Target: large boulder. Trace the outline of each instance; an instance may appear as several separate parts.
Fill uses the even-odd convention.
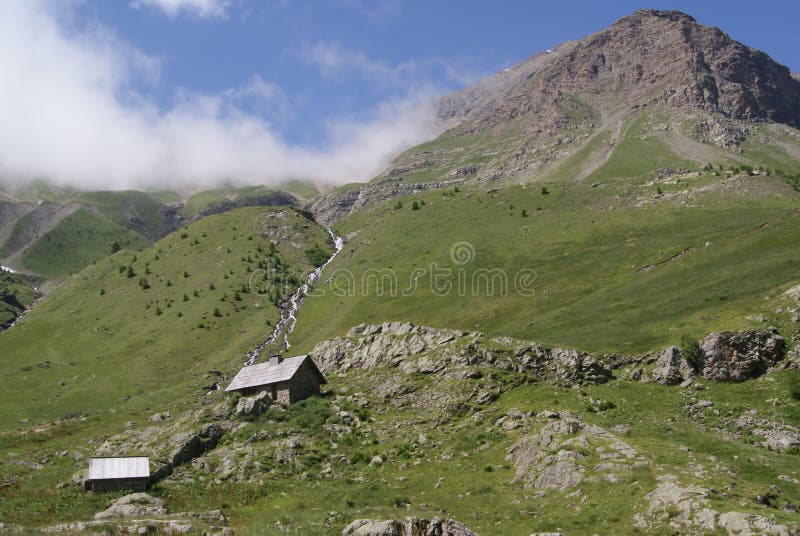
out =
[[[94,515],[96,520],[118,517],[135,517],[162,516],[168,513],[163,500],[151,496],[146,493],[133,493],[112,501],[107,509]]]
[[[766,372],[768,368],[784,357],[786,345],[783,337],[773,332],[759,331],[743,331],[739,332],[719,332],[708,335],[700,344],[703,369],[703,376],[709,381],[740,381],[756,377]]]
[[[560,384],[573,385],[581,383],[599,384],[607,382],[613,374],[606,366],[593,356],[584,352],[572,349],[553,348],[550,352],[550,368],[555,372],[556,382]]]
[[[268,395],[267,391],[261,391],[253,397],[241,397],[238,401],[235,411],[235,414],[241,416],[256,416],[261,414],[271,406],[272,402],[271,398]]]
[[[478,534],[470,529],[464,524],[454,520],[437,518],[431,519],[419,519],[410,517],[400,520],[386,520],[382,521],[367,519],[355,520],[343,530],[342,536],[478,536]]]
[[[652,373],[652,379],[657,382],[666,385],[676,385],[688,380],[693,380],[696,375],[695,369],[683,355],[680,349],[676,346],[671,346],[658,354],[655,367]]]

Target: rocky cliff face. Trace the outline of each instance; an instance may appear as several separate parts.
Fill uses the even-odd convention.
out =
[[[800,84],[787,67],[777,63],[766,54],[736,41],[718,28],[700,25],[692,17],[677,11],[640,10],[618,21],[609,28],[578,41],[566,43],[544,54],[537,54],[524,62],[473,87],[443,98],[438,106],[442,120],[479,120],[484,126],[525,114],[546,118],[554,109],[553,104],[564,94],[580,95],[605,107],[646,105],[656,103],[719,112],[731,118],[768,120],[800,127]]]

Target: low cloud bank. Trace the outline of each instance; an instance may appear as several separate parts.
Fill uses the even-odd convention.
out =
[[[285,106],[285,97],[279,87],[256,77],[245,86],[216,94],[184,94],[171,109],[163,109],[135,88],[143,83],[158,84],[160,62],[120,42],[102,27],[76,33],[66,30],[63,20],[70,15],[48,2],[0,2],[0,50],[4,50],[0,68],[0,177],[17,181],[40,178],[89,189],[115,189],[153,186],[178,188],[181,184],[212,185],[225,181],[246,184],[269,184],[297,178],[324,183],[338,183],[368,179],[380,171],[398,152],[437,134],[432,91],[418,91],[380,106],[366,118],[335,121],[327,125],[328,143],[322,148],[288,144],[265,120],[242,109],[241,98],[259,98],[276,107]]]

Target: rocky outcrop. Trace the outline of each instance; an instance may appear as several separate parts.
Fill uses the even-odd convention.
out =
[[[702,358],[702,372],[705,379],[713,381],[740,381],[761,375],[770,367],[783,358],[785,353],[785,341],[780,335],[771,332],[744,331],[736,333],[727,332],[717,333],[712,333],[701,342],[700,346]]]
[[[689,384],[699,375],[709,381],[722,382],[736,382],[760,376],[783,359],[786,351],[785,339],[776,333],[768,331],[742,331],[740,332],[717,332],[709,334],[696,348],[690,360],[679,347],[672,346],[655,355],[651,354],[639,358],[639,362],[650,363],[655,359],[655,366],[650,376],[641,379],[655,381],[666,385]]]
[[[272,405],[272,401],[267,392],[266,391],[262,391],[252,397],[241,397],[238,401],[234,413],[240,416],[256,416],[261,414],[265,411]]]
[[[478,534],[470,529],[464,524],[454,520],[437,518],[431,519],[421,519],[410,517],[399,520],[387,520],[383,521],[367,519],[355,520],[342,531],[342,536],[478,536]]]
[[[563,385],[606,382],[611,376],[611,371],[601,358],[574,349],[546,348],[533,342],[507,338],[489,338],[481,333],[439,329],[411,324],[407,322],[391,322],[378,325],[361,325],[351,329],[345,337],[319,343],[310,353],[322,371],[327,372],[354,369],[370,370],[380,367],[396,367],[406,374],[418,373],[439,375],[451,378],[480,378],[483,369],[494,368],[527,374],[532,378]]]
[[[133,517],[162,516],[168,514],[168,510],[165,508],[163,500],[151,496],[146,493],[134,493],[122,497],[113,501],[106,510],[95,514],[94,519],[98,520],[119,517]]]
[[[646,508],[634,516],[635,526],[642,530],[648,531],[667,525],[685,534],[699,534],[723,530],[730,535],[756,535],[788,536],[796,532],[770,518],[739,512],[730,512],[720,513],[711,507],[709,500],[714,491],[702,486],[681,484],[673,474],[660,477],[658,486],[646,496],[647,504]]]
[[[544,411],[537,418],[546,422],[538,431],[524,436],[508,450],[507,460],[514,464],[516,471],[515,482],[522,482],[526,489],[537,488],[563,490],[572,488],[584,481],[589,473],[596,473],[594,477],[616,482],[618,472],[629,470],[637,463],[644,463],[634,448],[603,428],[584,423],[573,414],[566,412]],[[601,452],[600,458],[593,466],[591,456],[592,452]]]
[[[683,355],[680,349],[676,346],[671,346],[658,354],[656,365],[652,373],[652,379],[657,382],[667,385],[676,385],[688,380],[693,380],[696,375],[695,369]]]

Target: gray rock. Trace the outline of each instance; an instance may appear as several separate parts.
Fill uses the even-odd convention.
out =
[[[164,507],[164,501],[151,496],[146,493],[134,493],[122,497],[111,502],[110,506],[104,511],[95,514],[94,519],[99,520],[117,517],[129,517],[160,516],[168,514],[168,510]]]
[[[682,354],[680,350],[677,346],[671,346],[658,354],[655,368],[652,373],[653,380],[664,385],[676,385],[688,380],[693,380],[696,374],[694,368]]]
[[[478,536],[478,534],[470,529],[464,524],[454,520],[437,518],[431,519],[421,519],[410,517],[399,520],[387,520],[383,521],[366,519],[355,520],[342,531],[342,536]]]
[[[256,416],[261,414],[269,408],[272,404],[272,400],[268,395],[267,391],[261,391],[253,397],[242,397],[239,399],[234,413],[240,416]]]
[[[536,488],[564,490],[577,486],[584,480],[586,471],[585,464],[586,455],[580,453],[595,450],[602,452],[615,462],[597,466],[594,470],[606,472],[631,469],[638,456],[636,450],[613,434],[599,427],[585,424],[568,412],[563,412],[561,420],[549,420],[537,433],[524,436],[508,450],[507,460],[513,462],[516,470],[515,482],[522,482],[525,489]],[[603,475],[612,479],[614,475]],[[543,417],[543,411],[538,416]]]
[[[534,343],[507,338],[487,340],[483,334],[438,329],[398,322],[390,322],[378,325],[360,325],[350,330],[345,337],[322,342],[312,349],[311,354],[323,372],[342,371],[353,369],[371,370],[380,367],[396,367],[406,374],[433,374],[455,379],[481,378],[481,368],[488,367],[524,373],[559,384],[600,383],[607,381],[612,375],[607,366],[594,356],[572,349],[548,349]]]
[[[768,368],[784,357],[786,344],[783,337],[775,333],[760,331],[743,331],[737,333],[727,332],[713,333],[704,339],[700,345],[702,351],[703,369],[703,376],[707,379],[713,381],[740,381],[758,376],[766,372]]]

